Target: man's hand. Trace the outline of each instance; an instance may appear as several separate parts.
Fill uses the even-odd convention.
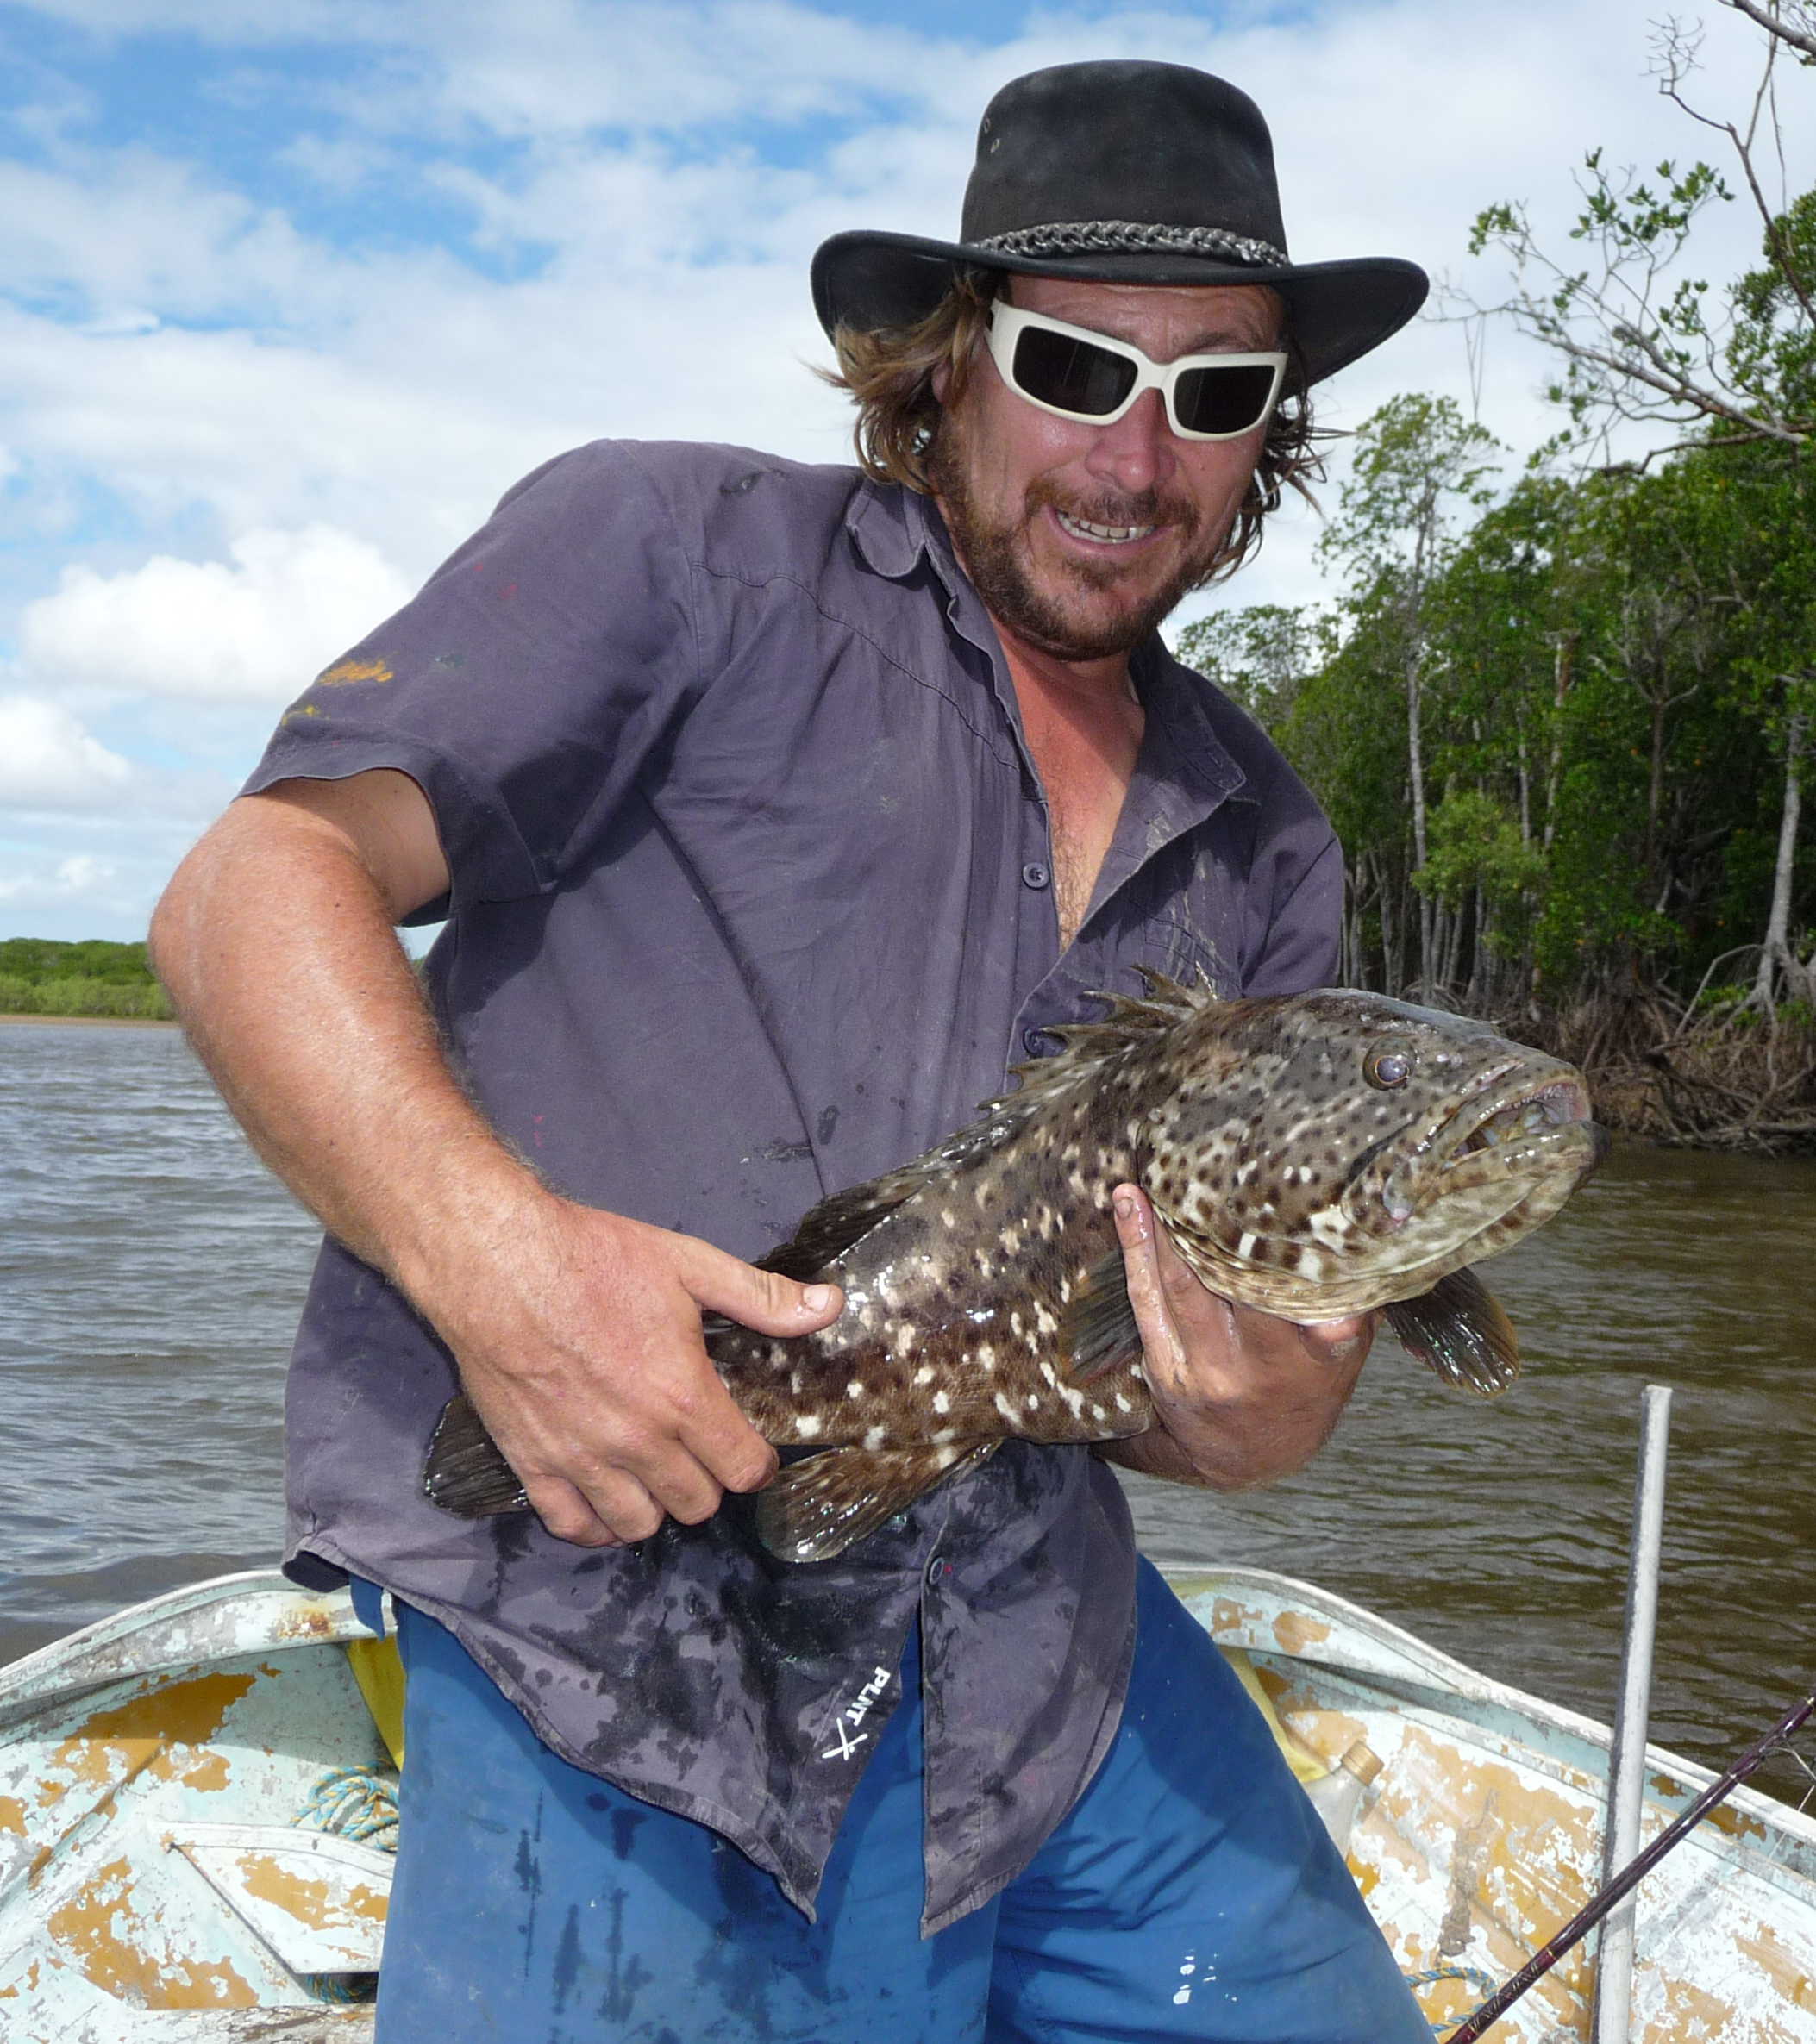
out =
[[[1137,1187],[1124,1184],[1113,1194],[1117,1226],[1159,1426],[1132,1440],[1104,1444],[1105,1456],[1151,1474],[1225,1490],[1254,1487],[1301,1467],[1330,1435],[1353,1391],[1373,1341],[1376,1315],[1364,1315],[1307,1327],[1236,1304],[1207,1290],[1179,1256],[1157,1224],[1149,1199]]]
[[[538,1192],[513,1216],[509,1255],[473,1259],[464,1273],[440,1273],[422,1286],[418,1302],[456,1353],[466,1391],[552,1535],[586,1546],[620,1545],[650,1537],[667,1515],[692,1524],[710,1517],[725,1491],[760,1489],[776,1472],[776,1453],[743,1417],[705,1355],[700,1312],[709,1309],[769,1335],[803,1335],[830,1323],[843,1307],[837,1286],[805,1286],[754,1267],[702,1241]]]

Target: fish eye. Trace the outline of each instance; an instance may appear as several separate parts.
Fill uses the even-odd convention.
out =
[[[1397,1044],[1376,1045],[1368,1054],[1364,1061],[1363,1074],[1368,1084],[1380,1090],[1395,1090],[1404,1085],[1411,1077],[1414,1060],[1411,1051]]]

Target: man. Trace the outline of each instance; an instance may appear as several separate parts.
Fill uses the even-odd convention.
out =
[[[776,1466],[705,1361],[703,1309],[784,1335],[827,1325],[842,1301],[750,1267],[813,1201],[924,1150],[1139,966],[1252,992],[1299,990],[1332,973],[1339,853],[1315,805],[1256,728],[1168,658],[1153,629],[1182,592],[1235,562],[1303,452],[1303,389],[1410,318],[1425,279],[1392,260],[1293,266],[1285,255],[1266,127],[1243,95],[1180,66],[1114,62],[1044,71],[1007,86],[986,111],[960,243],[847,234],[816,259],[815,296],[860,407],[867,478],[718,447],[599,444],[538,471],[407,607],[304,693],[240,800],[185,863],[155,920],[155,953],[194,1037],[266,1156],[328,1225],[289,1396],[291,1573],[391,1589],[410,1678],[401,1849],[380,1997],[379,2039],[852,2040],[1180,2037],[1393,2044],[1426,2033],[1343,1872],[1220,1660],[1136,1555],[1115,1479],[1086,1451],[1017,1442],[825,1565],[780,1565],[754,1540],[747,1498]],[[1299,1330],[1200,1291],[1128,1187],[1117,1215],[1162,1423],[1118,1457],[1182,1480],[1236,1486],[1297,1467],[1334,1425],[1368,1344],[1365,1322]],[[534,1510],[473,1524],[437,1512],[420,1489],[424,1444],[458,1377],[522,1479]],[[447,916],[423,1003],[391,925]]]

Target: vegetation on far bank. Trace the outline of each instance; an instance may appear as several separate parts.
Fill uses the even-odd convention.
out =
[[[30,938],[0,941],[0,1015],[37,1016],[50,1018],[172,1020],[172,1005],[151,971],[145,944],[91,940],[69,941]]]

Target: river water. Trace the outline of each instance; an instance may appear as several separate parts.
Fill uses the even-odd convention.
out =
[[[1616,1155],[1560,1218],[1490,1268],[1523,1337],[1526,1377],[1493,1405],[1446,1389],[1383,1338],[1337,1439],[1306,1472],[1239,1499],[1133,1480],[1143,1544],[1159,1561],[1258,1565],[1309,1578],[1390,1617],[1484,1672],[1606,1720],[1613,1709],[1640,1391],[1649,1380],[1675,1385],[1652,1737],[1719,1766],[1816,1681],[1816,1614],[1810,1548],[1816,1537],[1816,1420],[1808,1388],[1810,1275],[1816,1259],[1816,1160],[1772,1162],[1630,1148]],[[134,1601],[206,1576],[273,1561],[281,1532],[280,1400],[285,1355],[315,1247],[316,1228],[257,1164],[173,1029],[0,1023],[0,1662]],[[1810,1785],[1787,1760],[1760,1780],[1794,1799]]]

